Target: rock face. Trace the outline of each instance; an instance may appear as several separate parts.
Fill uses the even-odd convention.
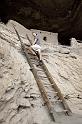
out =
[[[58,39],[58,40],[61,44],[70,45],[70,40],[68,40],[72,37],[76,37],[78,39],[82,39],[82,5],[81,0],[77,1],[79,0],[2,0],[4,1],[0,2],[0,17],[2,22],[7,23],[8,20],[11,19],[15,20],[19,22],[27,28],[45,30],[55,32],[59,32]]]
[[[82,124],[82,48],[82,44],[76,42],[76,43],[73,42],[71,47],[63,46],[55,44],[54,45],[53,39],[53,35],[57,35],[58,34],[53,34],[50,32],[46,32],[40,31],[43,37],[47,37],[46,41],[42,40],[41,44],[42,46],[42,58],[49,70],[49,71],[53,77],[53,78],[60,89],[65,98],[73,113],[81,114],[80,116],[66,116],[65,115],[66,119],[61,119],[59,123],[55,123],[51,120],[45,105],[43,101],[34,77],[31,71],[27,61],[24,55],[21,50],[20,43],[14,30],[11,23],[13,23],[16,27],[16,28],[20,35],[22,40],[24,43],[28,43],[28,41],[25,35],[26,33],[28,34],[30,39],[33,41],[32,32],[28,30],[19,24],[13,21],[10,21],[7,26],[0,24],[0,124],[61,124]],[[54,36],[55,42],[58,38]]]

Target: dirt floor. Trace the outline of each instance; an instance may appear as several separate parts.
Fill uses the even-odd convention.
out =
[[[57,34],[35,30],[28,30],[16,22],[15,21],[11,21],[5,26],[4,24],[0,24],[0,124],[82,124],[82,44],[80,43],[72,43],[72,46],[69,47],[58,45],[57,38]],[[53,78],[60,89],[66,100],[72,112],[72,115],[68,116],[61,116],[61,118],[57,118],[55,123],[52,121],[49,115],[46,107],[42,98],[35,80],[28,63],[24,55],[21,50],[21,46],[20,41],[19,41],[12,25],[12,23],[15,25],[20,35],[23,42],[29,44],[29,42],[26,37],[26,34],[28,34],[33,43],[33,39],[32,32],[35,32],[40,33],[41,37],[42,53],[42,58],[53,77]],[[44,37],[48,37],[46,41],[43,40]]]

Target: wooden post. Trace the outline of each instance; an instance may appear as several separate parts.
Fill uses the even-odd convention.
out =
[[[49,113],[51,117],[53,120],[54,122],[55,120],[54,114],[57,114],[53,112],[53,109],[51,103],[48,98],[47,94],[43,85],[43,84],[39,78],[38,74],[37,76],[37,71],[36,70],[31,62],[31,61],[27,52],[24,45],[23,46],[23,42],[21,40],[20,36],[14,26],[13,26],[15,30],[19,40],[20,40],[22,49],[24,53],[31,68],[32,72],[34,76],[38,86],[41,93],[44,101],[45,101],[45,105],[46,104],[49,111]]]
[[[52,86],[57,93],[58,96],[62,101],[64,109],[65,109],[69,112],[66,112],[67,114],[72,113],[69,107],[62,94],[60,90],[52,77],[52,75],[51,75],[43,61],[42,62],[42,66],[45,71],[45,73],[47,76],[47,77],[52,85]]]

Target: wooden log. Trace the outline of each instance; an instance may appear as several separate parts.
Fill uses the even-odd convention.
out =
[[[32,44],[32,39],[31,41],[29,37],[26,33],[26,36],[30,43],[31,46]]]
[[[42,82],[39,78],[38,74],[37,76],[37,71],[36,70],[31,62],[30,58],[25,47],[26,46],[24,46],[19,34],[18,33],[15,27],[14,26],[13,24],[13,26],[15,30],[19,40],[21,42],[21,46],[24,53],[31,68],[31,70],[34,76],[40,91],[44,101],[45,101],[45,105],[46,104],[49,111],[49,113],[51,117],[53,120],[54,122],[55,120],[54,114],[56,114],[55,111],[53,113],[53,108],[50,101],[49,100],[46,92]]]
[[[65,112],[69,115],[71,113],[72,113],[68,105],[63,96],[63,95],[58,87],[56,83],[52,77],[52,76],[46,66],[42,60],[42,66],[44,70],[46,75],[47,75],[47,77],[52,85],[53,89],[54,87],[55,93],[56,91],[58,96],[62,101],[64,109],[68,110]],[[68,111],[68,112],[67,113],[67,111]]]
[[[49,101],[47,93],[45,89],[42,81],[40,80],[36,70],[31,62],[30,58],[27,52],[27,51],[24,50],[25,52],[26,57],[31,68],[31,70],[34,76],[40,91],[44,101],[45,101],[45,105],[46,104],[49,111],[50,116],[52,117],[53,121],[55,121],[55,119],[54,114],[55,114],[57,113],[53,113],[53,108],[50,101]]]
[[[63,96],[63,95],[57,85],[52,77],[52,75],[51,75],[43,61],[42,62],[42,66],[44,70],[46,75],[47,75],[47,77],[49,80],[51,84],[55,91],[55,93],[56,91],[58,96],[62,101],[64,109],[66,109],[66,112],[69,116],[71,112],[72,114],[72,112],[67,103]],[[29,38],[30,37],[27,37],[30,43],[31,44],[32,44]]]

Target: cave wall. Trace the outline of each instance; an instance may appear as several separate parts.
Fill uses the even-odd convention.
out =
[[[58,32],[59,34],[59,43],[60,41],[62,45],[65,39],[66,40],[69,42],[68,40],[70,36],[71,37],[73,36],[82,39],[81,32],[82,34],[82,4],[81,2],[82,0],[4,0],[0,2],[0,19],[5,23],[10,19],[11,19],[15,20],[23,25],[27,28],[32,29],[34,28],[35,29],[45,30],[53,32]]]

